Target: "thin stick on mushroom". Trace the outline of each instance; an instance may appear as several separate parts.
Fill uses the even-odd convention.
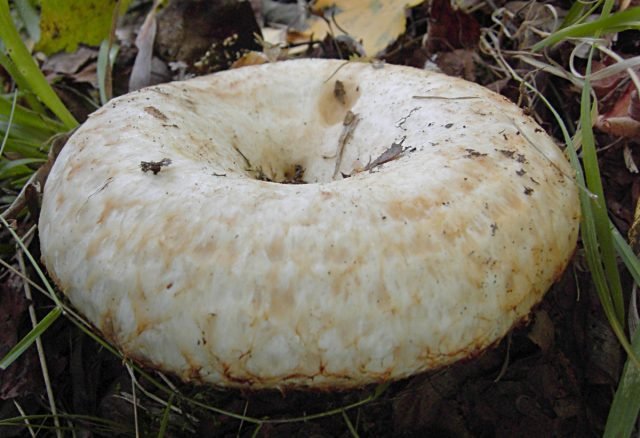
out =
[[[348,111],[345,116],[343,123],[343,130],[340,136],[338,141],[338,145],[335,156],[336,158],[336,162],[334,171],[333,176],[334,181],[339,173],[340,167],[345,146],[352,136],[355,129],[360,120],[357,114],[350,111]]]

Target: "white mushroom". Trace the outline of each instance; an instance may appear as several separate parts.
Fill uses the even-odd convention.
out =
[[[579,215],[578,192],[563,154],[542,129],[511,102],[473,83],[412,68],[319,60],[296,60],[240,69],[185,81],[151,87],[114,100],[94,114],[70,139],[54,165],[45,188],[40,227],[43,260],[52,278],[71,301],[126,356],[193,381],[225,386],[261,388],[282,387],[344,388],[408,376],[468,357],[495,343],[526,316],[568,264],[576,244]]]

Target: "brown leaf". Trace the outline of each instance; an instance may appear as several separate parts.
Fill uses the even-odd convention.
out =
[[[437,55],[436,63],[442,72],[450,76],[456,76],[471,81],[476,81],[474,57],[475,50],[457,49],[450,52],[442,52]]]
[[[75,79],[74,75],[75,75],[85,69],[88,64],[95,63],[98,55],[97,50],[82,46],[77,51],[70,53],[60,52],[51,56],[43,63],[42,68],[43,72],[47,75],[58,75],[69,76]]]
[[[624,87],[622,94],[615,97],[617,99],[609,111],[599,116],[595,124],[596,128],[606,133],[616,136],[630,138],[636,138],[640,137],[640,103],[635,85],[629,81]],[[605,99],[614,92],[612,91]]]
[[[528,338],[539,347],[543,354],[546,354],[553,345],[555,334],[553,322],[546,311],[541,309],[536,311],[534,321],[528,334]]]

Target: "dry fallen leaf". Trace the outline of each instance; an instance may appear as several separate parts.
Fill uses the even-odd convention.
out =
[[[405,9],[422,4],[424,0],[319,0],[313,4],[313,11],[319,15],[323,14],[330,23],[335,36],[346,33],[356,40],[361,41],[367,55],[374,56],[384,49],[406,31],[406,24]],[[330,31],[326,22],[318,17],[312,17],[309,22],[310,28],[307,33],[312,34],[315,39],[323,39]],[[333,11],[335,11],[335,24],[332,18]]]
[[[635,84],[631,81],[627,70],[606,76],[593,81],[592,85],[598,99],[598,106],[600,113],[594,126],[599,130],[617,137],[634,138],[640,138],[640,101]],[[595,62],[593,68],[593,73],[597,73],[614,63],[612,59],[605,59],[604,62]],[[636,74],[640,74],[640,69],[634,68]]]
[[[638,97],[638,93],[633,83],[628,83],[624,92],[618,99],[611,110],[604,114],[600,115],[596,121],[595,126],[599,130],[615,136],[631,138],[640,138],[640,120],[638,120],[638,113],[640,113],[640,100]]]

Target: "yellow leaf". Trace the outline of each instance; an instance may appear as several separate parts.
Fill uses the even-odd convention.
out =
[[[40,21],[41,37],[35,49],[49,54],[64,50],[69,52],[75,51],[79,43],[96,46],[100,44],[102,40],[108,37],[111,25],[113,11],[117,2],[113,0],[41,0],[41,16]],[[123,0],[121,4],[121,13],[125,11],[130,0]]]
[[[406,31],[406,24],[405,9],[422,4],[424,0],[318,0],[314,5],[314,10],[321,11],[334,7],[339,11],[335,15],[335,20],[340,28],[357,41],[361,41],[367,56],[374,56],[384,49]],[[314,37],[320,39],[324,38],[329,31],[328,24],[323,20],[314,17],[313,21],[310,25],[309,33],[313,33]],[[332,22],[332,27],[335,35],[343,34]],[[325,17],[331,22],[331,12],[326,12]]]

